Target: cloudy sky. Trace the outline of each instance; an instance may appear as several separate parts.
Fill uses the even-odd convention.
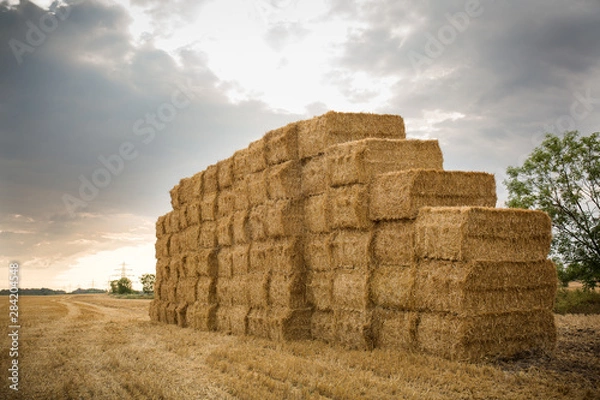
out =
[[[467,1],[337,0],[319,1],[301,0],[91,0],[22,2],[0,0],[0,266],[0,288],[8,287],[8,263],[18,261],[21,265],[21,287],[103,287],[124,261],[132,276],[154,271],[154,220],[170,209],[168,190],[183,177],[192,175],[280,125],[333,110],[400,114],[404,117],[409,138],[438,138],[445,154],[445,169],[480,170],[496,174],[500,207],[506,196],[502,183],[506,166],[519,164],[541,140],[543,132],[557,133],[576,129],[587,135],[600,129],[600,2],[596,0],[495,0]]]

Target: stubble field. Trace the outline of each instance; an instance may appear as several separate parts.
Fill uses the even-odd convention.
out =
[[[20,330],[19,343],[19,393],[9,389],[8,377],[10,338],[5,334],[0,342],[0,364],[4,375],[0,389],[0,399],[261,399],[588,399],[600,399],[600,316],[557,315],[558,345],[554,354],[525,360],[472,364],[453,362],[435,357],[400,351],[350,351],[318,342],[275,343],[249,337],[237,337],[203,332],[150,322],[148,315],[149,300],[131,300],[113,299],[106,295],[69,295],[41,297],[21,297],[19,303]],[[0,323],[8,329],[8,297],[0,297]]]

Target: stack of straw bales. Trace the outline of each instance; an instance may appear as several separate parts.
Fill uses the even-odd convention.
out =
[[[267,133],[262,139],[175,186],[171,192],[173,210],[157,220],[157,268],[156,297],[149,311],[153,320],[210,330],[281,340],[312,338],[345,345],[350,348],[399,347],[416,349],[455,359],[478,359],[495,356],[511,356],[525,350],[553,348],[556,331],[551,311],[556,285],[555,267],[546,259],[550,242],[550,220],[545,214],[533,211],[496,209],[495,181],[491,174],[442,170],[443,157],[436,140],[405,140],[404,125],[400,116],[330,113],[309,120],[297,122]]]

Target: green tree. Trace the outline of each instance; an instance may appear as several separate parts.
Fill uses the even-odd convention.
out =
[[[132,288],[132,284],[131,280],[125,277],[124,277],[112,282],[116,282],[116,284],[114,287],[111,281],[111,287],[113,288],[112,292],[114,293],[121,294],[129,294],[135,292]],[[115,288],[116,286],[116,291],[115,293]]]
[[[154,293],[155,276],[154,274],[143,274],[139,279],[140,283],[142,283],[143,287],[143,291],[145,294]]]
[[[110,284],[111,290],[109,291],[113,294],[117,294],[118,292],[118,280],[112,280],[111,282],[110,280]]]
[[[507,169],[508,179],[504,181],[509,193],[508,206],[516,208],[539,209],[548,213],[553,220],[553,238],[551,255],[558,267],[559,276],[563,282],[573,280],[581,280],[587,288],[593,288],[600,280],[600,133],[595,133],[589,136],[580,136],[577,131],[565,132],[562,138],[548,133],[541,145],[534,149],[521,167],[511,167]]]

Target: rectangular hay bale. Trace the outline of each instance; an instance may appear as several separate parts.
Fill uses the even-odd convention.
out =
[[[267,254],[265,262],[267,269],[275,273],[290,275],[291,274],[303,274],[305,270],[305,266],[303,254],[302,255],[303,244],[300,238],[294,237],[288,237],[267,242],[268,244]]]
[[[373,334],[375,347],[386,349],[414,349],[417,345],[416,338],[417,324],[419,320],[419,314],[415,312],[390,310],[378,307],[373,311]]]
[[[331,244],[330,239],[331,235],[327,234],[310,234],[306,236],[304,255],[305,254],[306,269],[314,271],[327,271],[333,269],[333,263],[331,251]]]
[[[338,342],[335,320],[335,316],[333,311],[325,311],[315,310],[311,317],[311,335],[313,339],[320,340],[329,343],[334,343]]]
[[[250,238],[247,227],[248,225],[248,212],[244,210],[242,211],[235,211],[233,218],[233,240],[235,244],[245,244],[250,242]]]
[[[373,270],[372,279],[370,283],[370,291],[372,299],[375,305],[390,309],[401,310],[408,310],[414,307],[414,292],[416,269],[414,266],[379,266]],[[433,288],[430,289],[434,289],[431,295],[438,296],[443,295]]]
[[[302,193],[301,182],[301,164],[297,161],[288,161],[268,168],[266,173],[267,183],[267,191],[270,199],[279,199],[296,198],[300,197]]]
[[[328,204],[327,193],[322,193],[324,194],[307,197],[304,202],[304,215],[306,227],[310,233],[320,233],[329,232],[330,223],[328,213]]]
[[[264,170],[267,166],[265,154],[265,143],[264,139],[260,139],[251,143],[248,147],[248,151],[246,161],[246,165],[249,173],[253,173]]]
[[[360,311],[334,310],[335,320],[335,325],[337,342],[350,349],[367,350],[372,350],[374,345],[373,338],[373,316],[371,311]]]
[[[265,232],[268,237],[274,238],[290,236],[299,236],[303,234],[304,228],[304,212],[303,202],[299,200],[286,199],[270,201],[265,204]]]
[[[233,214],[235,207],[235,194],[233,190],[225,189],[220,191],[217,199],[217,204],[216,217],[217,219],[226,217]]]
[[[247,319],[247,330],[248,334],[257,337],[261,338],[268,339],[270,334],[270,330],[268,314],[267,310],[262,308],[252,308],[249,312]]]
[[[326,160],[324,156],[318,156],[305,161],[302,166],[301,175],[301,194],[304,196],[310,196],[324,193],[328,187],[328,183],[326,180],[327,173],[326,166]]]
[[[283,274],[272,273],[270,278],[269,289],[269,306],[284,307],[292,309],[307,308],[306,297],[306,286],[304,277],[300,274],[285,275]]]
[[[268,260],[271,247],[271,243],[267,242],[254,242],[250,244],[249,259],[249,273],[265,272],[269,271]]]
[[[218,186],[220,190],[222,190],[231,187],[233,183],[233,158],[232,157],[222,160],[217,163],[217,176]]]
[[[266,175],[265,171],[260,171],[247,175],[246,179],[247,181],[248,201],[251,206],[256,206],[262,204],[268,200],[268,196]]]
[[[276,308],[270,308],[268,315],[269,323],[269,338],[273,340],[280,341],[296,340],[311,339],[310,329],[311,315],[312,313],[310,309],[299,309],[293,310],[283,307],[278,307]]]
[[[375,260],[378,265],[411,265],[415,259],[415,224],[414,220],[399,220],[401,221],[378,222],[375,228],[373,239],[373,252]]]
[[[232,275],[246,275],[249,271],[249,259],[250,245],[237,245],[232,248]]]
[[[255,307],[265,308],[269,306],[269,295],[270,277],[272,275],[268,272],[257,272],[257,273],[246,274],[247,286],[247,290],[248,306]]]
[[[218,172],[217,165],[214,164],[209,166],[204,170],[203,177],[203,197],[209,195],[214,194],[218,192]]]
[[[283,127],[267,132],[264,137],[265,143],[265,154],[266,160],[269,165],[274,165],[298,159],[298,132],[296,123],[292,123]]]
[[[373,223],[369,218],[369,190],[367,185],[358,185],[354,185],[328,189],[328,196],[327,211],[331,230],[332,229],[348,228],[355,229],[368,229],[372,227]]]
[[[346,310],[363,311],[368,310],[371,304],[369,292],[369,274],[364,272],[356,271],[336,271],[333,278],[332,298],[333,302],[333,308],[336,310]]]
[[[245,175],[244,177],[239,179],[235,181],[232,187],[234,195],[234,209],[237,211],[244,211],[248,209],[250,205],[248,197],[248,193],[247,180]]]
[[[266,209],[265,205],[260,205],[251,209],[248,216],[247,225],[247,229],[248,235],[251,240],[256,241],[264,240],[267,238],[265,221],[266,217]]]
[[[203,198],[200,204],[200,208],[201,216],[202,221],[215,221],[217,216],[217,207],[218,195],[215,191],[215,193],[206,194]]]
[[[220,246],[230,246],[234,244],[233,235],[233,213],[221,218],[217,222],[217,233],[216,231],[217,239],[217,244]]]
[[[310,273],[307,284],[306,292],[308,303],[317,310],[324,311],[331,311],[333,308],[333,287],[334,273],[331,271],[319,271]]]
[[[330,264],[334,269],[365,270],[372,268],[373,266],[371,246],[372,240],[372,232],[364,231],[341,230],[332,234],[331,243],[331,260]]]
[[[216,236],[217,228],[217,223],[214,221],[204,221],[200,226],[199,247],[202,248],[208,248],[208,249],[216,247],[217,243],[217,234]]]
[[[217,257],[217,266],[218,264],[217,274],[219,278],[225,278],[229,279],[233,276],[232,255],[232,251],[230,247],[226,247],[218,250]]]
[[[216,290],[216,280],[211,277],[202,276],[198,277],[196,285],[196,300],[198,303],[208,305],[217,303]]]
[[[187,315],[188,325],[194,329],[202,331],[212,331],[216,330],[216,316],[217,306],[213,304],[214,305],[208,305],[197,302],[192,305],[188,307],[188,311]]]

